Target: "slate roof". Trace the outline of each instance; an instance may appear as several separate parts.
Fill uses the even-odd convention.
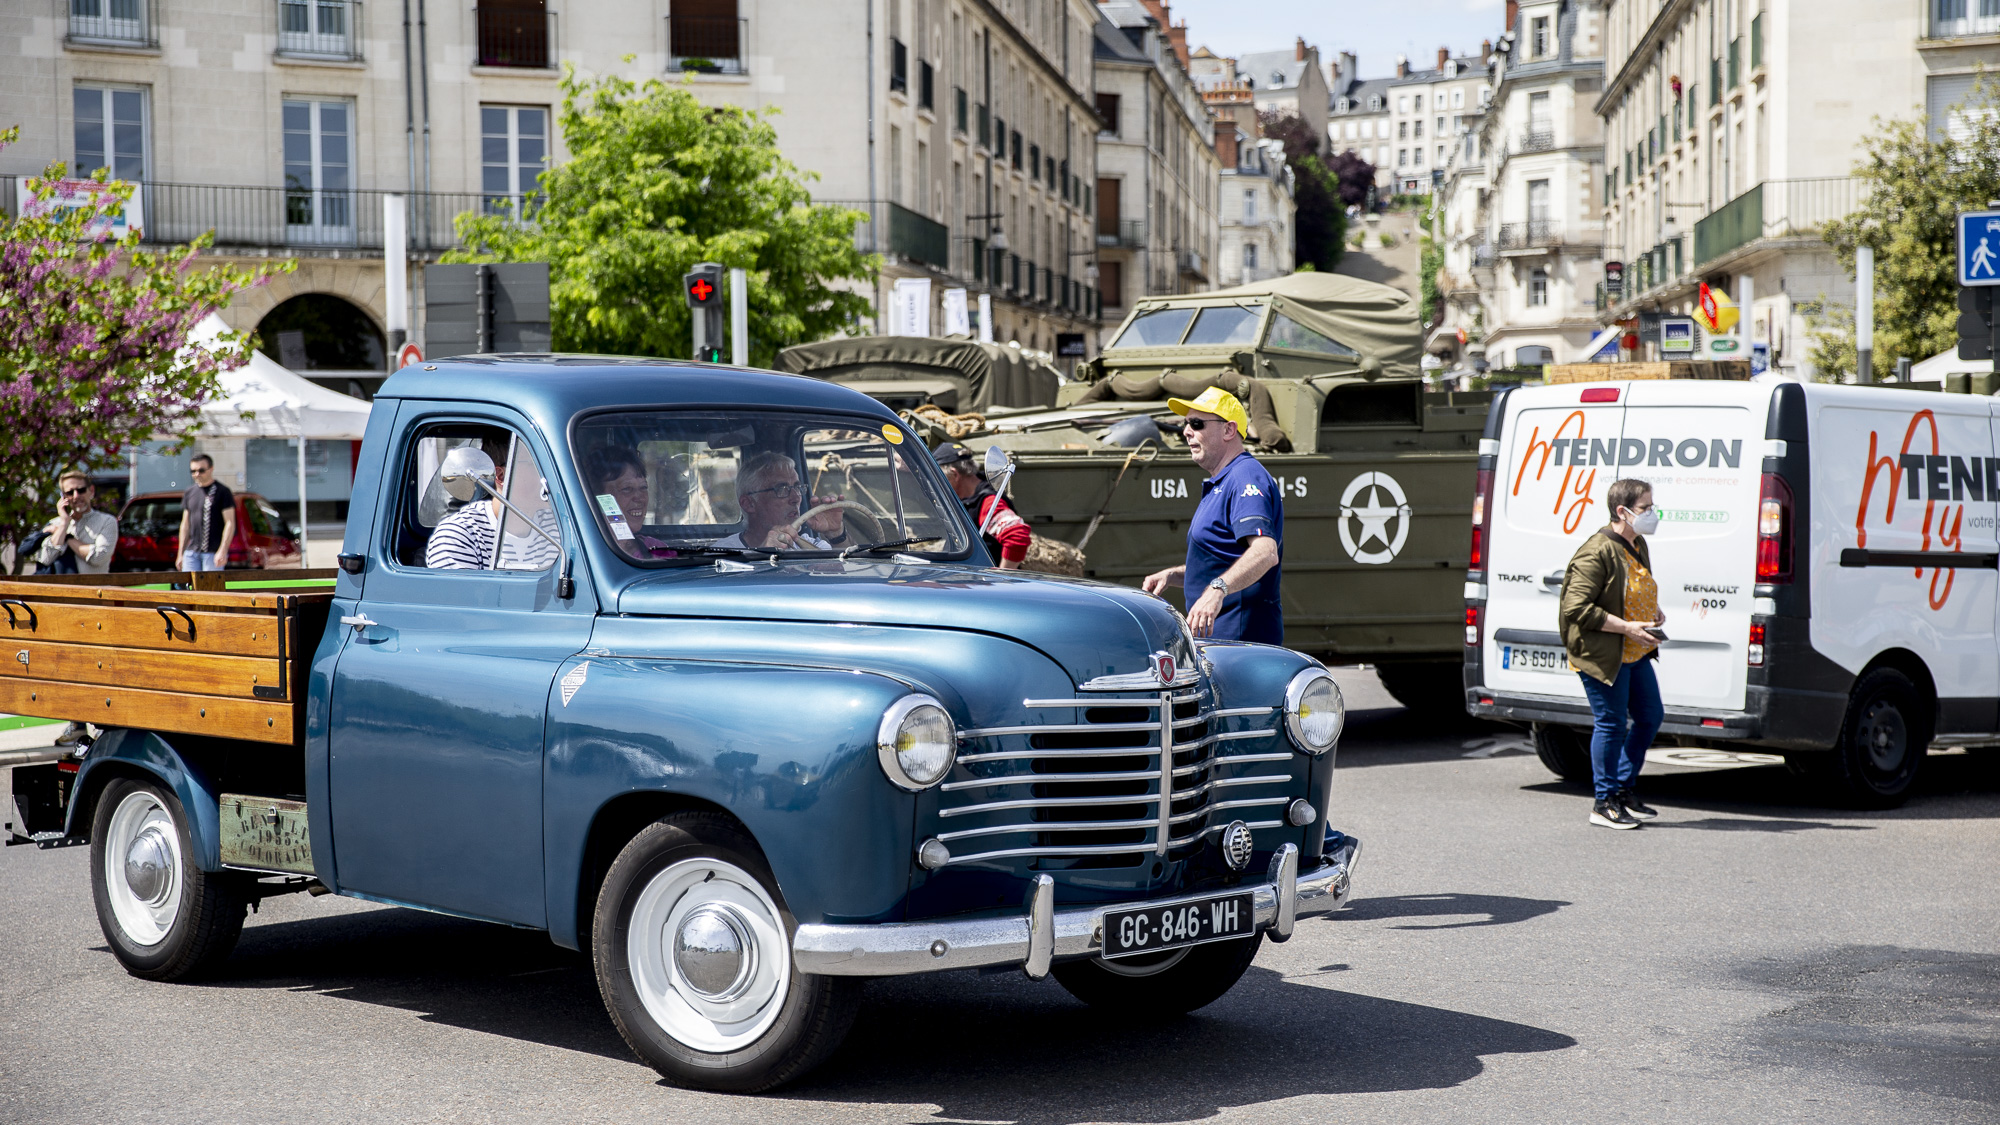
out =
[[[1309,62],[1296,59],[1296,49],[1247,53],[1236,57],[1237,77],[1251,79],[1257,92],[1298,90]]]

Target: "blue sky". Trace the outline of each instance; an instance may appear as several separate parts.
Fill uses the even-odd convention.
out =
[[[1447,46],[1455,56],[1475,53],[1481,40],[1498,38],[1502,30],[1504,0],[1392,0],[1362,4],[1346,0],[1171,0],[1172,20],[1189,24],[1189,49],[1205,44],[1223,56],[1285,48],[1299,35],[1320,48],[1322,61],[1330,62],[1342,49],[1356,53],[1365,78],[1393,75],[1395,55],[1408,54],[1414,67],[1434,66],[1437,48]]]

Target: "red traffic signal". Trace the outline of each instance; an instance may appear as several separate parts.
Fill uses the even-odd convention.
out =
[[[712,263],[702,263],[684,275],[683,283],[684,293],[690,309],[703,309],[719,307],[722,295],[722,266]]]

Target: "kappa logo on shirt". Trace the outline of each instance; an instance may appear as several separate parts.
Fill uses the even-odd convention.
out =
[[[1242,497],[1262,496],[1263,494],[1254,483],[1246,485],[1241,495]]]

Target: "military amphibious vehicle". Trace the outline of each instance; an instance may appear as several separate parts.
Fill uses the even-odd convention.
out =
[[[1332,663],[1376,663],[1386,688],[1409,706],[1462,712],[1463,595],[1477,448],[1491,396],[1485,392],[1426,393],[1419,369],[1421,333],[1415,304],[1399,290],[1341,275],[1304,273],[1231,289],[1138,301],[1099,358],[1081,364],[1048,405],[991,406],[975,418],[957,410],[947,436],[938,412],[926,410],[911,420],[933,442],[951,437],[976,451],[997,445],[1017,459],[1010,496],[1037,532],[1081,546],[1088,576],[1128,584],[1185,559],[1186,534],[1204,475],[1190,460],[1167,402],[1218,384],[1242,399],[1251,416],[1251,448],[1280,484],[1286,520],[1283,593],[1286,645]],[[887,364],[866,377],[878,398],[890,380],[934,380],[902,364],[900,376]]]

